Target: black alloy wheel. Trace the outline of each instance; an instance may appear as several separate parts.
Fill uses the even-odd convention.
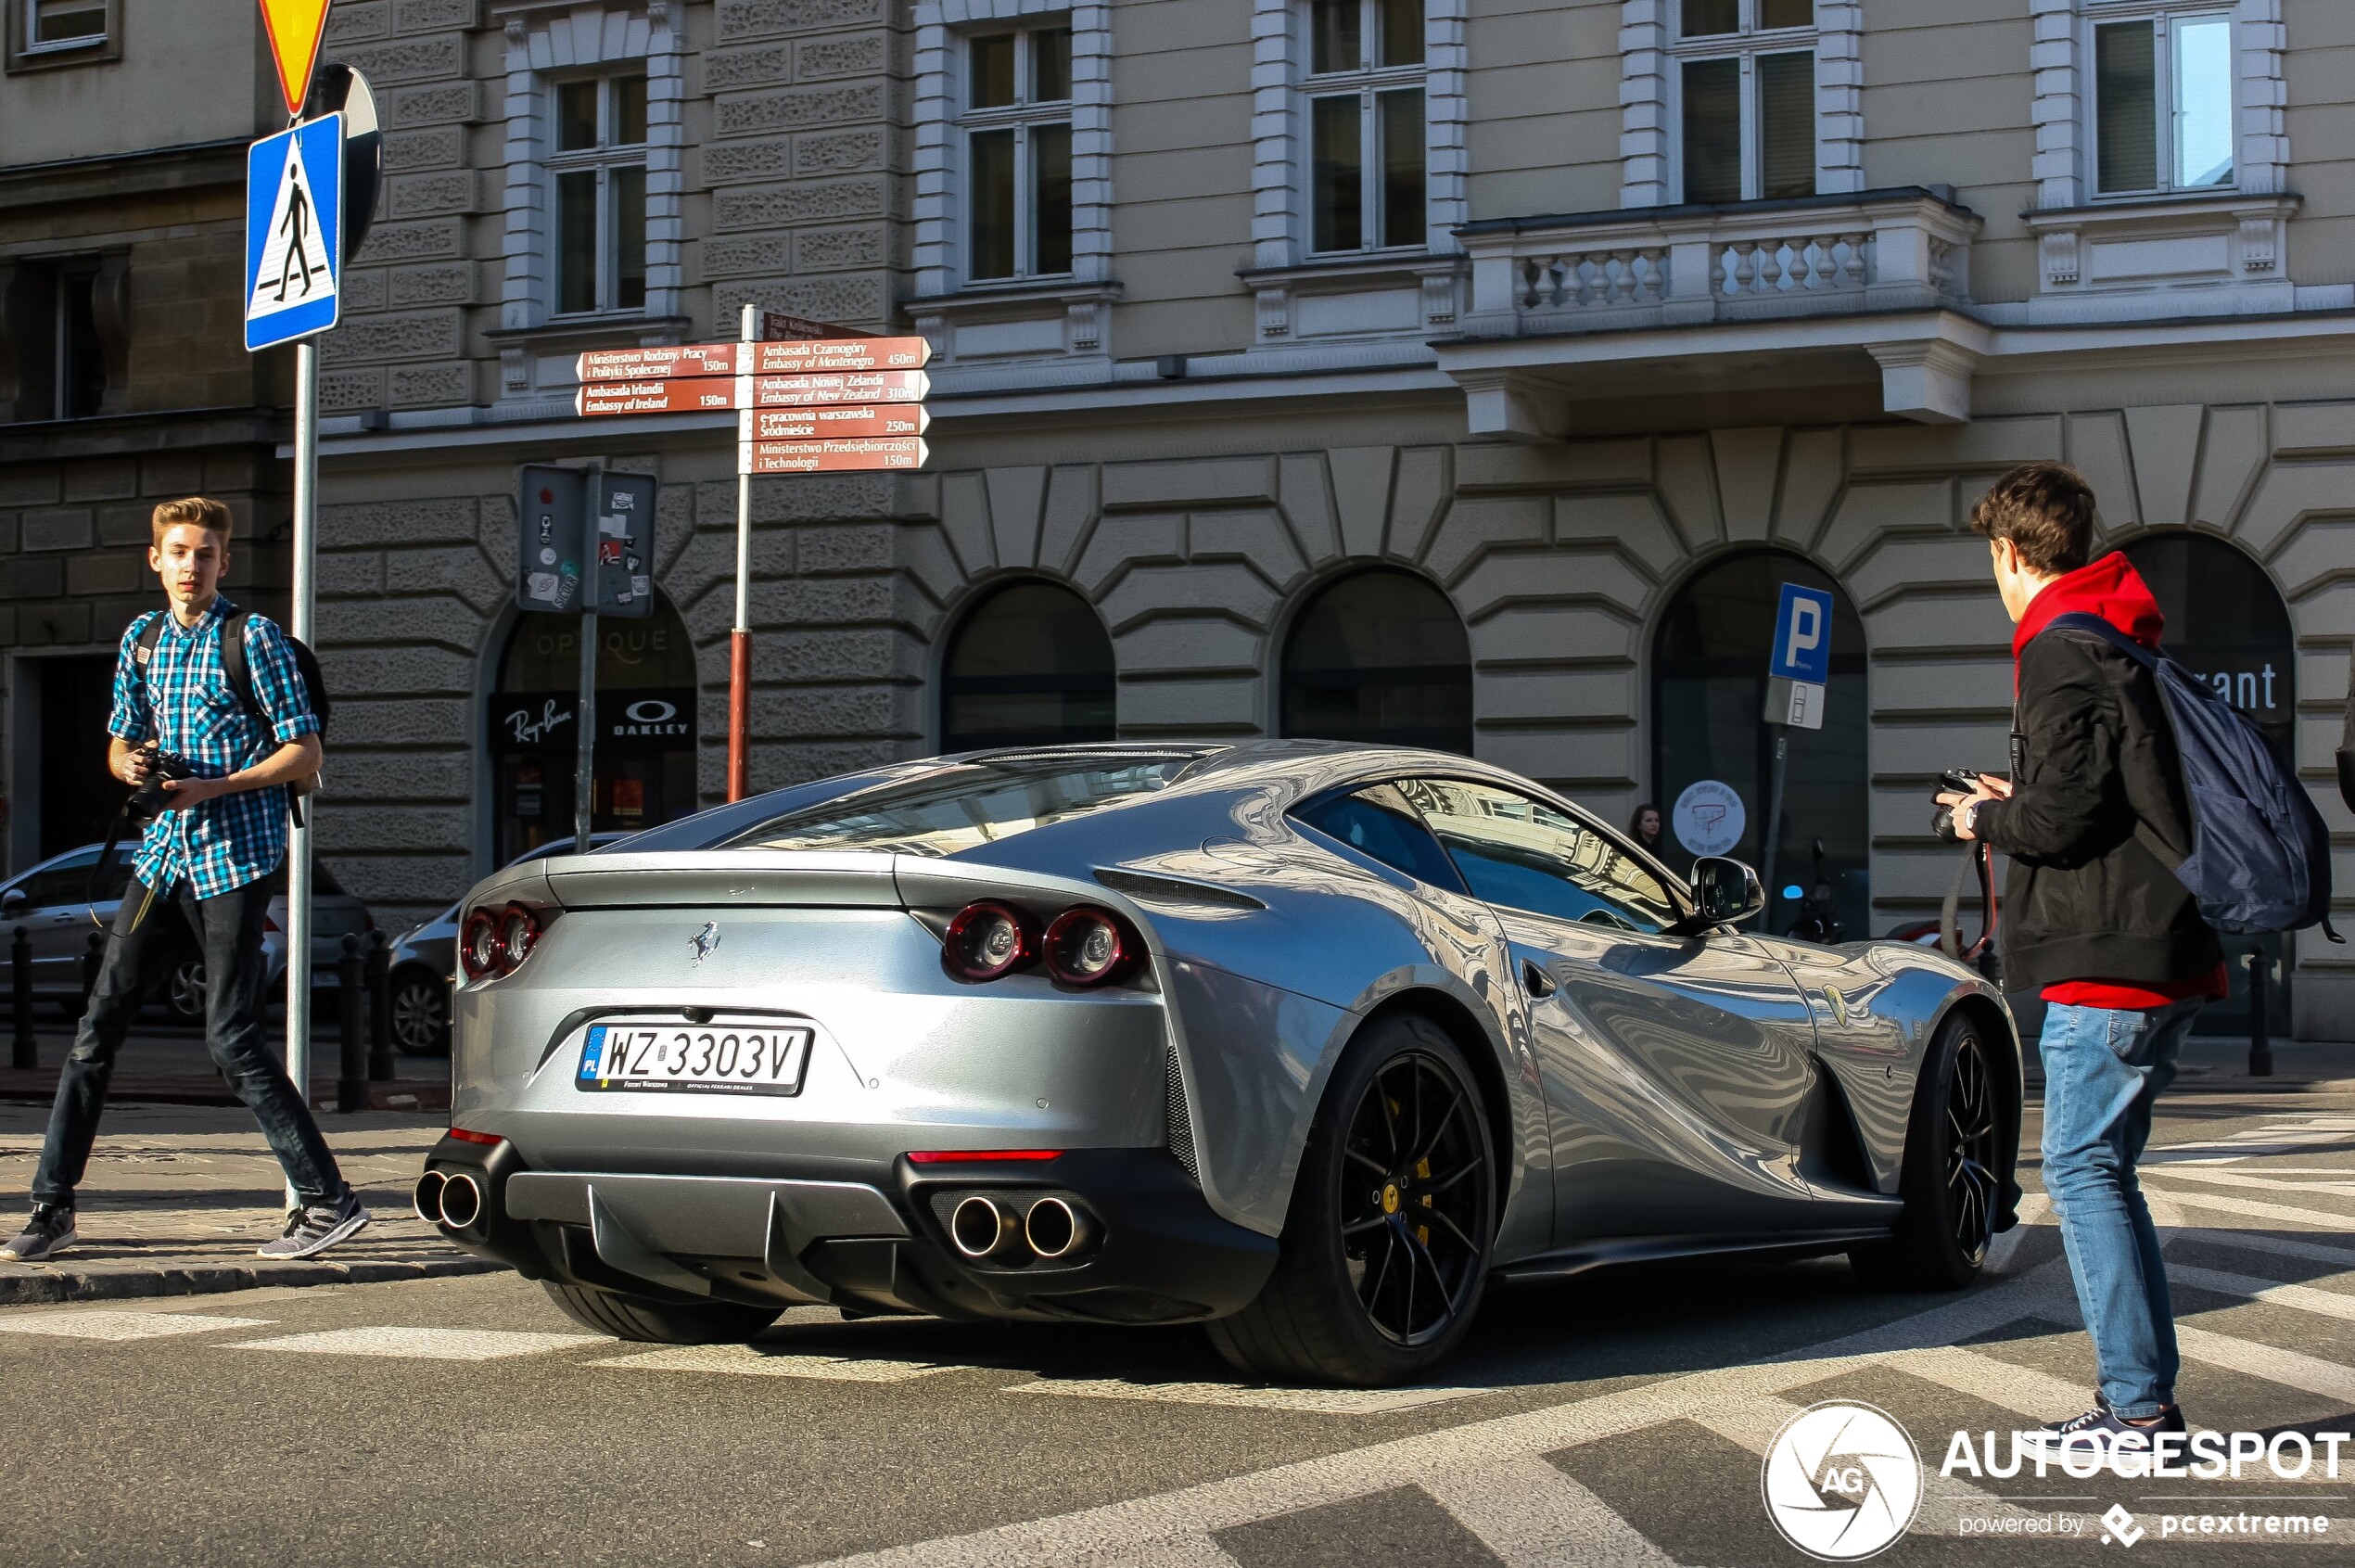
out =
[[[1489,1120],[1470,1069],[1446,1031],[1417,1013],[1394,1013],[1363,1028],[1333,1073],[1305,1148],[1274,1271],[1258,1297],[1239,1313],[1206,1325],[1212,1341],[1232,1366],[1256,1379],[1374,1385],[1404,1383],[1424,1374],[1455,1348],[1470,1327],[1484,1291],[1496,1220],[1496,1183]]]
[[[444,978],[422,968],[406,966],[391,976],[388,1007],[392,1037],[398,1051],[406,1055],[428,1056],[446,1055],[450,1051],[451,988]]]
[[[1984,1265],[2001,1219],[2013,1172],[2019,1119],[2017,1097],[2005,1102],[2006,1082],[1991,1054],[1982,1025],[1959,1012],[1945,1020],[1926,1055],[1913,1104],[1901,1175],[1902,1217],[1889,1240],[1851,1250],[1851,1263],[1868,1282],[1900,1289],[1954,1290],[1971,1283]]]
[[[205,966],[200,955],[188,951],[175,960],[167,978],[163,998],[167,1013],[173,1021],[184,1024],[202,1025],[206,1021],[207,988]]]

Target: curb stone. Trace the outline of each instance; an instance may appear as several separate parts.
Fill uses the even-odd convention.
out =
[[[355,1284],[508,1271],[505,1265],[470,1256],[414,1261],[376,1260],[345,1263],[299,1261],[282,1264],[70,1268],[24,1265],[26,1271],[0,1275],[0,1307],[211,1294],[260,1288]]]

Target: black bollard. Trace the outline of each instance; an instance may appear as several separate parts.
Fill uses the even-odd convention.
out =
[[[2251,1077],[2271,1077],[2273,1072],[2273,1058],[2270,1035],[2269,1001],[2269,973],[2271,965],[2268,956],[2261,950],[2248,954],[2250,1026],[2250,1046],[2248,1059],[2248,1072]]]
[[[33,1011],[31,949],[26,927],[17,924],[10,946],[12,1005],[12,1067],[28,1071],[37,1066],[37,1052],[32,1025]]]
[[[342,939],[341,955],[337,964],[339,1002],[340,1058],[337,1094],[337,1111],[346,1115],[368,1109],[369,1101],[366,1054],[363,1039],[363,965],[356,936],[347,934]]]
[[[96,986],[107,934],[95,930],[88,935],[86,951],[82,961],[81,988],[84,1012]]]
[[[364,978],[368,1005],[368,1076],[372,1082],[390,1081],[395,1077],[394,1047],[391,1036],[388,977],[388,943],[382,930],[371,929],[367,935],[367,950],[364,961]]]

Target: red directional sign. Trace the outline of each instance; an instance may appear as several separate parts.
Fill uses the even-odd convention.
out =
[[[780,375],[920,370],[930,361],[930,346],[923,338],[916,337],[695,345],[592,351],[579,355],[576,375],[582,383],[673,376],[715,376],[739,374]]]
[[[585,416],[728,410],[746,406],[742,400],[749,381],[750,407],[799,408],[838,404],[919,403],[929,390],[928,376],[920,370],[746,377],[726,376],[643,377],[586,383],[576,393],[576,413]]]
[[[825,406],[803,409],[761,409],[752,413],[752,434],[758,441],[831,440],[849,438],[914,436],[923,434],[930,418],[922,406],[879,404],[873,405]]]
[[[916,469],[926,460],[927,445],[916,436],[864,439],[757,441],[740,444],[740,472],[753,474],[785,474]]]
[[[821,322],[783,312],[764,311],[762,314],[761,337],[765,339],[824,339],[872,338],[882,335],[855,328]]]

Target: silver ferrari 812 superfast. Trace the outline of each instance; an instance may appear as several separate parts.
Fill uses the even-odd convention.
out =
[[[1228,1359],[1254,1378],[1379,1384],[1419,1376],[1460,1341],[1489,1283],[1672,1256],[1846,1254],[1867,1278],[1912,1288],[1965,1286],[2012,1215],[2022,1076],[2018,1036],[1999,993],[1974,971],[1912,945],[1815,946],[1744,932],[1763,899],[1748,866],[1704,857],[1685,882],[1572,803],[1512,773],[1451,755],[1320,742],[1047,746],[925,759],[807,784],[709,810],[595,851],[509,867],[469,895],[453,1011],[452,1129],[429,1156],[416,1206],[456,1242],[538,1279],[575,1319],[622,1338],[684,1343],[751,1338],[793,1304],[975,1318],[1203,1325]]]

